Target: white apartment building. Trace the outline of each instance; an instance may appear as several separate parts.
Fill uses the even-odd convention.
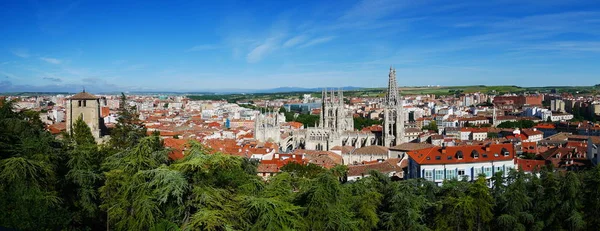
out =
[[[479,145],[459,146],[437,147],[428,148],[407,152],[409,160],[407,178],[422,178],[440,185],[447,179],[462,179],[473,180],[477,178],[480,174],[484,174],[487,179],[491,178],[496,172],[503,172],[505,176],[512,169],[516,169],[514,148],[512,144],[509,143],[505,144],[497,144]]]

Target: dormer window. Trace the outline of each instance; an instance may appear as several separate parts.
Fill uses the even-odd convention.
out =
[[[474,158],[479,158],[479,153],[475,150],[474,149],[471,153],[471,156]]]
[[[505,156],[509,156],[510,153],[509,152],[506,148],[502,148],[501,153]],[[530,149],[533,149],[533,147],[530,147]]]
[[[561,155],[559,152],[557,155],[556,153],[556,158],[559,159]]]
[[[463,152],[459,150],[459,151],[456,152],[456,159],[463,159]]]

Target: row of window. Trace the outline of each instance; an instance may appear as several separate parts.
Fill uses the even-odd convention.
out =
[[[466,169],[436,169],[434,170],[424,170],[424,177],[426,180],[433,181],[448,179],[462,179],[466,174]],[[495,172],[499,172],[503,171],[508,173],[512,167],[508,166],[506,168],[506,172],[503,166],[494,166],[496,167],[489,166],[484,167],[474,167],[472,176],[475,178],[479,176],[482,172],[487,177],[491,177]]]

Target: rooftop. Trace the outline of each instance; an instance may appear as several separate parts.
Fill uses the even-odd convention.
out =
[[[69,98],[71,100],[86,100],[91,99],[91,100],[99,98],[94,95],[89,93],[84,91],[81,92],[76,94]]]

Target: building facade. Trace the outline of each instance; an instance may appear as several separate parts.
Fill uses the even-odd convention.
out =
[[[477,145],[461,146],[435,147],[412,151],[407,152],[409,158],[407,178],[423,178],[441,185],[444,180],[451,179],[465,179],[471,181],[476,179],[479,175],[484,174],[488,180],[497,172],[502,172],[506,175],[510,170],[515,168],[515,152],[512,144],[509,143],[505,144],[497,144]]]

